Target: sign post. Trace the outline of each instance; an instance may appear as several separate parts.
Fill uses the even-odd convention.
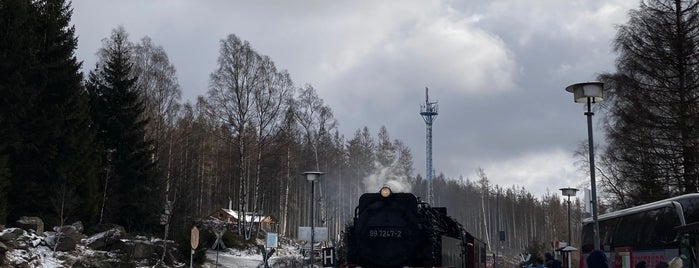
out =
[[[328,227],[318,227],[298,226],[298,240],[306,241],[320,242],[328,241]],[[315,260],[314,250],[314,246],[309,242],[309,246],[310,258],[311,262]]]
[[[190,264],[190,268],[192,268],[193,262],[193,257],[195,253],[195,249],[198,247],[199,241],[199,231],[197,227],[195,226],[193,226],[191,230],[191,245]]]
[[[264,265],[265,268],[269,268],[268,260],[274,253],[278,245],[278,234],[276,233],[267,233],[266,236],[266,241],[265,245],[260,245],[258,246],[261,252],[262,252]],[[267,248],[271,248],[268,252]]]
[[[323,267],[334,267],[335,265],[335,249],[334,247],[330,247],[328,248],[324,248],[322,251]]]
[[[224,249],[226,249],[226,247],[222,240],[222,237],[226,231],[224,227],[218,226],[214,231],[216,237],[216,241],[214,242],[213,249],[216,249],[216,267],[218,267],[218,258],[219,252],[218,248],[220,247]]]

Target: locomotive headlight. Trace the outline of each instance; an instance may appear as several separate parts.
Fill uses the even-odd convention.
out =
[[[380,193],[382,197],[386,197],[390,196],[392,192],[391,193],[391,189],[387,186],[385,186],[380,189]]]

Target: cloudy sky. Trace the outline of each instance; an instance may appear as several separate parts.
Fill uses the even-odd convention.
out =
[[[570,84],[594,80],[599,73],[614,71],[615,54],[611,46],[617,26],[626,22],[628,11],[638,6],[638,1],[620,0],[586,0],[392,1],[296,1],[92,0],[73,0],[73,20],[79,40],[77,57],[84,62],[84,71],[94,68],[96,52],[113,28],[123,24],[133,42],[147,35],[165,49],[176,68],[185,101],[207,93],[209,75],[216,67],[220,40],[232,33],[249,42],[260,54],[270,56],[279,69],[287,69],[297,85],[312,84],[340,122],[339,131],[350,139],[355,130],[367,126],[374,135],[385,125],[392,139],[401,139],[412,148],[416,174],[425,174],[425,125],[419,114],[419,105],[424,102],[425,87],[429,87],[431,99],[439,102],[439,114],[433,128],[434,170],[449,177],[477,179],[476,170],[482,167],[493,182],[505,187],[518,185],[537,195],[569,186],[578,187],[589,185],[589,178],[575,166],[574,152],[588,137],[583,105],[573,103],[572,95],[563,89]],[[603,133],[596,127],[595,141],[604,142]]]

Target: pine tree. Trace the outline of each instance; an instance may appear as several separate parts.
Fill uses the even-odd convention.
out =
[[[136,77],[132,76],[132,64],[130,60],[130,46],[126,31],[121,27],[114,30],[110,38],[106,41],[101,53],[103,65],[90,72],[87,88],[91,99],[93,120],[99,129],[99,138],[102,144],[106,170],[102,175],[103,180],[100,191],[104,193],[102,201],[104,212],[102,221],[117,223],[132,231],[154,231],[157,226],[157,218],[159,210],[160,193],[156,175],[154,155],[151,142],[146,139],[145,128],[148,121],[144,118],[144,105],[142,97],[135,87]]]
[[[97,165],[92,148],[94,135],[90,122],[86,97],[81,83],[80,64],[73,55],[78,43],[73,28],[69,24],[72,13],[70,6],[63,1],[41,1],[9,1],[3,6],[3,30],[10,35],[2,38],[2,73],[10,75],[3,80],[3,100],[8,104],[2,111],[3,125],[9,126],[6,134],[10,144],[4,150],[11,178],[10,182],[8,216],[10,223],[24,215],[34,215],[42,217],[47,224],[59,224],[65,219],[92,222],[96,211],[96,176]]]

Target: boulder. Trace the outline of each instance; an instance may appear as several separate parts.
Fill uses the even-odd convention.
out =
[[[45,241],[47,246],[58,251],[73,251],[76,247],[76,240],[69,236],[52,232],[46,232],[46,236]]]
[[[127,240],[117,244],[121,252],[123,253],[124,261],[128,261],[139,260],[154,257],[159,257],[155,254],[157,250],[156,245],[155,245],[149,241],[135,240]]]
[[[122,238],[126,233],[123,227],[119,226],[119,227],[102,232],[89,237],[81,241],[88,247],[95,250],[108,250]]]
[[[156,248],[157,246],[152,243],[148,241],[134,241],[133,258],[136,259],[144,259],[148,258],[153,257],[156,252]]]
[[[121,226],[116,224],[108,223],[99,223],[101,224],[97,224],[90,226],[86,231],[85,229],[85,234],[89,235],[93,235],[99,233],[100,233],[114,229],[125,229]]]
[[[64,251],[62,252],[70,251],[74,250],[76,247],[76,241],[72,238],[67,236],[63,236],[58,240],[58,244],[56,248],[57,251]]]
[[[85,238],[85,237],[82,232],[83,232],[83,227],[82,223],[79,221],[70,225],[66,225],[59,227],[53,227],[56,232],[56,233],[60,233],[61,235],[70,237],[72,240],[77,242],[80,241]]]
[[[0,242],[9,242],[17,240],[19,237],[27,235],[25,234],[27,233],[23,230],[18,228],[9,228],[7,229],[6,229],[2,232],[0,232]]]
[[[28,243],[32,241],[31,240],[28,233],[22,229],[16,228],[9,228],[0,233],[0,241],[6,245],[10,248],[14,248],[25,249],[28,247]]]
[[[44,224],[40,217],[35,217],[21,216],[20,219],[16,221],[16,223],[18,227],[28,231],[30,230],[34,230],[38,235],[42,235],[44,231]]]

